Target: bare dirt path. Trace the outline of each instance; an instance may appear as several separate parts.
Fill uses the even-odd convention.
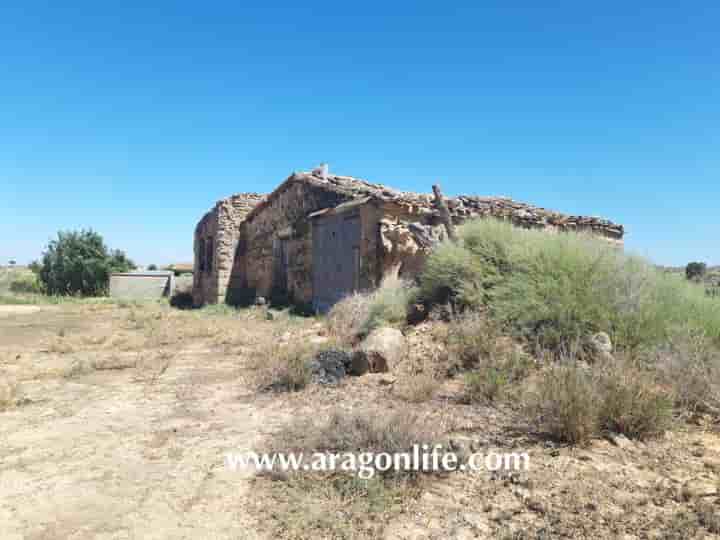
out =
[[[18,353],[18,327],[22,338],[33,321],[17,317],[0,319],[0,361],[0,373],[21,379],[22,399],[19,405],[0,414],[0,536],[3,540],[80,539],[258,539],[253,521],[243,509],[248,499],[247,472],[230,472],[224,465],[224,452],[250,450],[261,436],[284,416],[241,397],[247,393],[238,374],[238,357],[211,351],[195,342],[184,343],[169,354],[166,363],[127,367],[121,363],[112,368],[76,374],[69,368],[62,377],[41,375],[43,364],[76,363],[79,352],[59,356],[37,350],[38,343],[28,339],[29,347]],[[21,315],[51,324],[62,311],[50,310]],[[82,351],[83,355],[98,358],[113,353],[108,350]]]

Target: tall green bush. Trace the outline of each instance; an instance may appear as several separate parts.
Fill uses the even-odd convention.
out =
[[[51,241],[44,252],[40,263],[34,266],[45,291],[48,295],[71,295],[98,296],[107,293],[110,272],[122,272],[134,269],[135,265],[121,250],[108,250],[101,235],[91,230],[59,231],[56,239]]]
[[[443,243],[432,253],[420,278],[420,291],[426,301],[432,303],[450,301],[460,308],[483,309],[494,319],[540,348],[560,352],[574,349],[590,334],[601,331],[608,332],[618,348],[633,351],[667,341],[678,329],[688,326],[700,329],[713,340],[720,341],[720,303],[705,296],[701,289],[675,276],[663,273],[641,258],[629,255],[605,241],[580,234],[549,234],[543,231],[521,229],[497,220],[476,220],[459,227],[459,244]]]

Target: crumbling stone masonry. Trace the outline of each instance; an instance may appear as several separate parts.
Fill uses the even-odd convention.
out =
[[[349,292],[376,287],[384,276],[391,274],[410,277],[416,275],[431,247],[444,238],[446,233],[431,194],[400,192],[385,186],[346,176],[329,175],[324,169],[311,172],[294,173],[268,196],[251,193],[238,194],[220,201],[199,222],[195,231],[194,287],[193,294],[195,304],[252,301],[255,297],[277,298],[323,311]],[[544,229],[550,231],[585,231],[622,246],[624,231],[623,226],[595,217],[569,216],[502,197],[459,196],[446,199],[453,222],[459,224],[468,219],[479,217],[493,217],[509,221],[520,227]]]
[[[195,230],[193,286],[193,299],[196,304],[224,302],[232,269],[232,265],[240,230],[240,225],[248,213],[262,200],[263,196],[255,193],[242,193],[218,201],[212,210],[203,216]]]

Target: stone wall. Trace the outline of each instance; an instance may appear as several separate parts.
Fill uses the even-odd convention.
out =
[[[350,199],[348,195],[326,190],[305,181],[303,175],[292,175],[285,182],[250,213],[240,227],[240,237],[232,274],[230,278],[231,290],[228,295],[237,298],[244,298],[250,295],[269,297],[276,293],[287,294],[293,302],[309,304],[312,300],[312,233],[308,215],[319,209],[330,208]],[[278,249],[285,249],[287,262],[287,290],[276,290],[275,269]]]
[[[195,250],[193,294],[195,304],[251,299],[256,296],[269,297],[278,292],[298,303],[310,303],[313,297],[312,264],[312,216],[320,211],[341,211],[351,200],[361,216],[360,283],[362,288],[374,288],[385,275],[413,276],[419,271],[432,245],[444,238],[445,232],[431,195],[398,191],[385,186],[346,176],[294,173],[268,196],[251,193],[238,194],[220,201],[199,222],[195,232]],[[509,221],[518,226],[556,231],[586,231],[621,246],[624,232],[622,226],[597,217],[573,216],[518,202],[506,197],[459,196],[446,199],[453,221],[459,224],[468,219],[480,217],[493,217]],[[280,274],[277,263],[282,260],[286,262],[286,271]],[[208,258],[213,264],[207,269]]]
[[[379,222],[380,246],[379,258],[382,276],[391,274],[409,278],[419,273],[432,246],[444,239],[447,233],[433,204],[431,195],[416,195],[412,197],[399,197],[389,200],[382,200],[380,207],[381,218]],[[549,232],[585,232],[594,235],[615,245],[622,246],[624,231],[622,226],[597,217],[572,216],[517,202],[507,197],[490,197],[461,196],[445,199],[454,224],[459,225],[470,219],[491,218],[508,221],[519,227],[545,230]]]
[[[171,296],[174,290],[175,278],[173,272],[161,271],[142,272],[111,273],[109,283],[109,296],[113,298],[130,299],[151,299]]]
[[[263,200],[265,196],[255,193],[241,193],[219,201],[210,212],[205,215],[198,224],[195,231],[194,248],[193,300],[196,305],[211,303],[224,302],[232,273],[236,250],[240,234],[240,225],[253,208]]]

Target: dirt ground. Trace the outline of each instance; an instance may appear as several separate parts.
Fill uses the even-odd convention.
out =
[[[201,337],[183,339],[180,318],[164,321],[171,333],[166,341],[151,336],[152,320],[134,327],[128,325],[129,310],[40,307],[13,306],[0,316],[0,369],[5,377],[20,386],[20,405],[0,414],[0,539],[254,538],[252,519],[242,510],[248,496],[244,474],[225,470],[223,452],[250,449],[274,421],[282,421],[283,412],[260,411],[251,399],[242,399],[246,392],[238,375],[243,357],[221,345],[216,347],[206,343],[215,335],[215,321],[199,321]],[[84,367],[94,362],[95,368]]]
[[[380,537],[389,539],[594,538],[720,538],[720,509],[717,492],[720,481],[720,438],[713,426],[684,424],[660,440],[644,443],[619,438],[597,441],[587,448],[563,447],[529,434],[512,404],[494,407],[461,404],[456,398],[457,381],[448,381],[431,401],[411,406],[394,395],[392,375],[370,375],[349,379],[334,388],[313,386],[292,394],[256,393],[248,382],[247,367],[261,343],[271,340],[306,340],[324,335],[322,322],[279,314],[269,321],[261,311],[220,312],[178,311],[162,305],[134,306],[97,303],[53,306],[0,306],[0,382],[13,398],[0,414],[0,540],[111,539],[237,539],[276,538],[272,480],[254,478],[250,471],[231,472],[224,464],[224,452],[263,451],[275,431],[301,417],[320,418],[337,408],[383,414],[413,406],[431,422],[446,423],[452,436],[491,448],[529,452],[532,468],[526,473],[505,475],[458,473],[433,479],[409,506],[395,513]],[[332,538],[318,529],[298,538]],[[340,538],[361,538],[350,531]]]

